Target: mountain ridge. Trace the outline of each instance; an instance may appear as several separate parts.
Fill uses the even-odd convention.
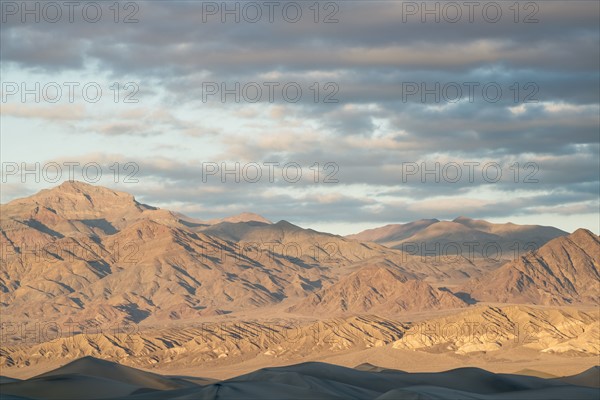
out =
[[[293,313],[353,313],[376,312],[386,314],[468,306],[452,292],[469,278],[474,287],[501,266],[501,262],[467,258],[460,255],[449,260],[391,248],[372,242],[361,242],[345,237],[303,228],[284,220],[274,223],[251,213],[218,220],[210,224],[170,211],[137,202],[133,195],[78,182],[71,182],[1,206],[0,239],[3,266],[0,276],[0,308],[17,321],[53,317],[60,321],[75,318],[103,321],[125,320],[140,323],[158,323],[220,315],[279,305]],[[531,229],[509,224],[494,224],[459,216],[456,221],[422,220],[406,225],[402,234],[416,236],[450,227],[456,232],[473,233],[472,225],[487,230],[490,240],[497,237],[497,233],[524,235]],[[575,301],[592,299],[591,293],[568,289],[560,294]],[[480,302],[506,299],[499,293],[482,296],[478,291],[471,296]],[[576,237],[590,237],[586,232],[577,232]],[[597,275],[586,273],[585,277],[597,279]],[[534,296],[534,301],[546,301]]]
[[[600,237],[585,229],[579,229],[570,235],[553,239],[539,249],[524,255],[517,259],[482,277],[471,281],[462,289],[477,300],[521,303],[526,302],[537,304],[562,305],[578,302],[600,304]]]
[[[514,254],[520,254],[540,247],[554,238],[567,235],[569,233],[553,227],[537,225],[519,225],[512,223],[496,224],[481,220],[460,216],[451,221],[432,219],[420,220],[404,224],[391,224],[378,228],[370,229],[345,237],[360,241],[371,241],[395,249],[415,251],[419,254],[468,254],[474,257],[485,258],[488,252],[493,252],[494,256],[506,260]]]

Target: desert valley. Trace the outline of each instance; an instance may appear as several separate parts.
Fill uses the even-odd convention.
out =
[[[260,398],[429,399],[598,398],[600,343],[600,239],[585,228],[570,233],[548,226],[496,224],[460,216],[452,221],[426,220],[387,226],[344,237],[302,228],[286,221],[273,222],[252,213],[205,221],[140,203],[131,194],[69,180],[59,186],[2,205],[0,225],[2,253],[0,278],[1,304],[0,390],[3,399],[156,398]]]

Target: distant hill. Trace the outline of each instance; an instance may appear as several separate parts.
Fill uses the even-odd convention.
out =
[[[553,227],[534,225],[518,225],[510,223],[496,224],[481,220],[476,220],[465,217],[459,217],[451,221],[440,221],[436,219],[426,219],[404,224],[392,224],[347,236],[348,238],[364,242],[374,242],[392,248],[400,249],[416,255],[430,255],[434,254],[451,256],[457,254],[461,255],[472,260],[476,258],[485,258],[509,260],[518,255],[538,248],[554,238],[567,235],[569,233]]]

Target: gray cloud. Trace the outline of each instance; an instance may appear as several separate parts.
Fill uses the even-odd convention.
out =
[[[91,107],[76,115],[62,107],[50,112],[8,105],[2,113],[20,120],[40,119],[73,133],[94,136],[132,138],[127,158],[140,164],[140,184],[122,189],[138,193],[147,202],[179,205],[197,216],[211,218],[232,212],[252,210],[274,219],[287,218],[302,221],[347,221],[349,214],[357,222],[404,220],[426,217],[453,218],[457,213],[483,217],[502,217],[547,212],[595,212],[599,183],[598,172],[600,87],[600,41],[598,1],[538,2],[537,23],[515,23],[508,2],[500,2],[504,15],[498,23],[488,23],[477,13],[474,21],[422,23],[413,15],[404,24],[402,2],[339,2],[338,23],[314,23],[307,3],[302,3],[305,18],[290,24],[277,15],[274,23],[221,23],[214,17],[203,23],[202,2],[139,2],[138,23],[114,23],[104,3],[105,18],[93,25],[78,18],[74,23],[23,23],[12,17],[0,26],[3,71],[22,72],[37,77],[69,76],[76,80],[95,73],[112,78],[140,81],[140,96],[158,110],[130,116],[104,114]],[[296,161],[306,169],[315,163],[336,162],[340,184],[316,186],[306,179],[291,186],[288,182],[223,184],[217,181],[201,182],[201,160],[161,157],[167,147],[187,149],[180,137],[189,137],[192,144],[213,147],[211,162]],[[528,185],[508,179],[494,185],[484,181],[437,182],[402,181],[402,163],[436,162],[499,162],[508,177],[510,164],[532,162],[539,166],[538,183]],[[271,80],[300,83],[306,93],[297,104],[277,99],[273,105],[263,99],[254,110],[245,102],[201,102],[203,82],[262,82]],[[498,102],[486,101],[476,89],[474,102],[421,101],[419,94],[403,98],[407,82],[427,85],[473,82],[499,84],[504,92]],[[426,201],[438,197],[475,199],[479,190],[495,190],[496,200],[437,208]],[[316,81],[338,84],[337,103],[314,102],[308,87]],[[153,139],[153,158],[138,156],[137,138]],[[524,103],[527,83],[535,84],[537,103]],[[233,128],[202,120],[213,111],[217,120],[238,122]],[[521,96],[514,102],[513,83],[518,82]],[[174,114],[176,110],[186,110],[188,119]],[[80,159],[88,158],[89,149],[81,149]],[[10,193],[21,193],[13,184]],[[529,11],[523,8],[520,19]]]

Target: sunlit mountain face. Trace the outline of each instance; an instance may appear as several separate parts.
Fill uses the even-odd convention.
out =
[[[0,30],[0,399],[296,399],[300,398],[363,399],[425,398],[430,399],[597,399],[599,386],[600,216],[600,76],[600,4],[588,1],[440,2],[287,1],[199,2],[178,1],[70,2],[1,1]]]

